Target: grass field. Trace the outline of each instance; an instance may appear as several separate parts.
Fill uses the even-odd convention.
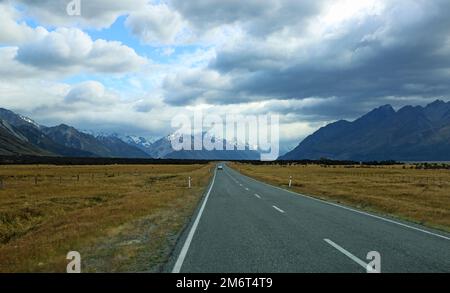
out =
[[[65,272],[67,263],[66,256],[69,251],[79,251],[82,256],[82,272],[159,272],[167,260],[180,232],[192,214],[211,176],[212,165],[122,165],[100,166],[68,166],[30,165],[28,166],[0,166],[0,272]],[[192,176],[192,189],[187,188],[188,176]]]
[[[411,166],[396,165],[392,166],[337,166],[301,165],[286,166],[278,165],[257,165],[233,163],[229,165],[244,174],[281,187],[288,188],[289,177],[292,176],[292,189],[297,192],[367,210],[389,215],[447,231],[450,231],[450,170],[418,170]]]

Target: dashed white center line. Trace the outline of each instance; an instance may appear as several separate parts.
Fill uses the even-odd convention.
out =
[[[255,197],[259,198],[260,200],[261,198],[261,196],[257,194],[255,194]]]
[[[249,188],[245,188],[246,191],[249,191]]]
[[[286,212],[276,206],[273,205],[272,207],[281,213],[285,213]]]
[[[351,253],[332,241],[328,239],[324,239],[324,241],[345,255],[358,264],[362,267],[367,270],[373,270],[369,265]]]

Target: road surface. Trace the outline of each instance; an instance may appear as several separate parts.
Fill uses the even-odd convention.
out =
[[[374,259],[372,254],[368,260],[368,252],[377,252],[380,256],[380,269],[381,273],[392,272],[450,272],[450,235],[413,224],[367,213],[303,196],[263,183],[242,175],[225,165],[223,170],[217,170],[209,189],[190,225],[179,242],[171,268],[172,272],[191,273],[199,272],[234,273],[314,272],[346,272],[363,273],[367,272],[367,264]]]

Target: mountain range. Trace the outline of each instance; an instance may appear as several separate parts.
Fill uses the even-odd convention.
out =
[[[207,160],[259,160],[259,153],[248,149],[244,150],[224,151],[209,151],[205,149],[197,151],[173,151],[171,141],[177,137],[170,135],[153,142],[144,138],[130,135],[106,134],[97,134],[87,131],[80,131],[73,127],[65,124],[52,127],[43,126],[29,118],[15,113],[9,110],[0,108],[0,155],[11,156],[23,155],[42,156],[89,157],[126,158],[184,159]]]
[[[79,131],[73,127],[63,124],[53,127],[48,127],[40,125],[29,118],[20,115],[6,109],[0,109],[0,119],[2,126],[0,149],[0,153],[6,155],[42,155],[55,156],[78,157],[101,157],[124,158],[151,158],[147,153],[120,140],[112,138],[96,137]],[[11,137],[15,138],[14,144]]]
[[[426,106],[407,106],[395,111],[391,105],[382,106],[351,122],[343,120],[327,125],[305,139],[293,150],[280,158],[280,160],[295,160],[310,159],[314,160],[325,158],[335,160],[376,161],[392,160],[403,161],[450,161],[450,103],[438,100]]]
[[[260,160],[261,156],[259,152],[251,149],[247,144],[235,143],[234,144],[229,142],[225,139],[211,135],[207,132],[199,133],[190,137],[191,143],[191,150],[173,151],[171,144],[171,140],[179,138],[175,135],[170,135],[155,142],[154,146],[155,156],[163,156],[168,159],[174,159],[181,160],[179,159],[198,160],[248,160]],[[197,135],[198,139],[214,142],[221,140],[222,144],[223,150],[217,150],[207,151],[204,147],[200,150],[194,150],[194,141]],[[233,149],[233,152],[228,150]]]
[[[450,161],[450,103],[438,100],[426,106],[405,106],[397,111],[390,105],[385,105],[375,109],[353,121],[341,120],[323,127],[302,141],[295,149],[280,157],[279,160],[317,160],[325,158],[333,160],[376,161],[394,160],[399,161]],[[132,158],[181,159],[206,160],[259,160],[260,156],[259,152],[250,150],[247,145],[244,151],[208,151],[204,149],[195,151],[173,151],[171,141],[177,137],[169,135],[153,142],[139,136],[111,134],[96,134],[80,131],[73,127],[63,124],[52,127],[43,126],[29,118],[15,113],[9,110],[0,108],[0,155],[9,156],[23,155],[42,156]],[[224,141],[224,148],[229,143]]]

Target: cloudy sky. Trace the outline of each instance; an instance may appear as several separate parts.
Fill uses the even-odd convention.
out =
[[[159,137],[170,133],[170,120],[175,114],[188,110],[202,109],[208,113],[281,114],[281,138],[288,146],[294,146],[303,138],[325,124],[338,119],[352,119],[375,107],[389,103],[396,107],[408,104],[423,105],[437,98],[448,100],[450,96],[450,2],[445,0],[191,0],[150,1],[146,0],[81,0],[81,16],[68,16],[66,7],[70,0],[0,0],[0,106],[25,114],[46,125],[65,123],[84,129]]]

